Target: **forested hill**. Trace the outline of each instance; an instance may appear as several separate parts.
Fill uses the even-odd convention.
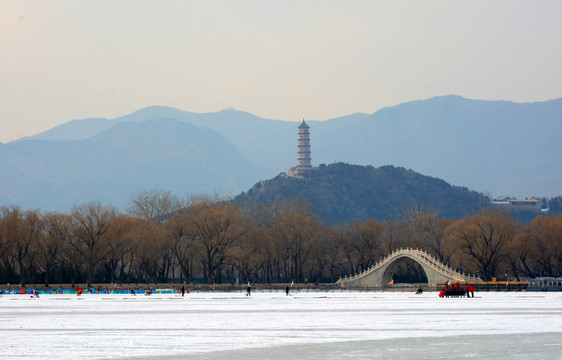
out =
[[[379,167],[351,165],[342,163],[335,163],[314,168],[302,177],[291,177],[281,174],[271,180],[263,181],[255,185],[246,193],[240,194],[235,200],[241,203],[250,202],[264,202],[292,198],[306,199],[315,206],[320,217],[327,223],[346,223],[356,220],[362,221],[371,218],[378,220],[397,219],[407,207],[422,206],[438,210],[439,217],[458,218],[477,212],[480,208],[489,205],[489,199],[478,192],[471,191],[464,187],[452,186],[443,180],[423,175],[400,167],[388,166]]]

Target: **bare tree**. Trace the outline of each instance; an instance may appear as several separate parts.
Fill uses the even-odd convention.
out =
[[[138,281],[146,280],[147,282],[150,280],[157,282],[165,277],[164,274],[171,258],[171,246],[163,233],[162,229],[156,225],[153,221],[142,221],[139,229],[138,240],[135,251],[135,258],[132,262],[134,270]]]
[[[253,216],[257,223],[262,229],[264,236],[261,240],[265,258],[263,260],[263,270],[267,278],[277,281],[287,280],[290,275],[288,266],[290,261],[287,247],[283,245],[280,239],[276,234],[279,230],[279,223],[285,220],[286,216],[290,212],[304,216],[315,216],[315,210],[313,206],[305,200],[297,198],[290,198],[281,200],[274,200],[263,203],[257,202],[246,206],[246,211]]]
[[[231,248],[236,245],[246,231],[244,227],[244,216],[240,208],[232,204],[221,203],[203,202],[203,203],[189,207],[186,213],[189,218],[189,235],[200,247],[201,261],[205,268],[205,275],[208,282],[215,281],[220,283],[222,279],[222,267],[228,257],[232,255],[230,252]]]
[[[129,285],[131,282],[131,275],[134,271],[135,267],[135,262],[138,257],[138,252],[143,236],[145,229],[145,221],[138,218],[133,218],[129,218],[129,226],[124,244],[121,262],[121,271],[126,273],[126,281]]]
[[[8,239],[8,233],[5,229],[5,224],[4,226],[5,219],[10,213],[11,209],[6,206],[2,206],[0,209],[0,259],[2,259],[2,263],[3,269],[6,273],[13,270],[11,265],[11,261],[12,257],[8,256],[11,243]]]
[[[11,207],[5,214],[2,220],[3,224],[4,236],[8,244],[12,256],[18,264],[19,268],[20,282],[21,286],[26,286],[26,277],[27,269],[32,266],[31,261],[34,249],[37,245],[42,225],[40,214],[38,210],[22,212],[19,207]]]
[[[343,274],[347,275],[351,272],[347,270],[349,267],[345,260],[347,252],[345,246],[348,241],[347,229],[342,225],[336,225],[330,229],[330,233],[325,241],[329,242],[328,243],[325,248],[327,253],[326,255],[329,259],[330,277],[333,281]],[[354,272],[352,268],[351,273]]]
[[[49,275],[56,264],[60,261],[61,257],[59,251],[71,235],[71,220],[70,216],[61,214],[54,212],[44,214],[44,231],[38,243],[38,248],[40,253],[36,260],[45,273],[45,286],[49,286]]]
[[[414,247],[423,247],[426,243],[429,229],[427,227],[432,225],[438,220],[438,210],[422,205],[415,204],[407,207],[401,212],[400,220],[404,226],[404,238],[407,239],[407,246]]]
[[[315,209],[308,201],[297,198],[290,198],[288,199],[267,201],[266,203],[254,202],[250,208],[249,213],[256,219],[258,223],[264,225],[269,228],[272,228],[285,219],[288,213],[291,212],[305,216],[315,216]]]
[[[73,288],[76,284],[77,278],[83,266],[84,261],[83,256],[84,251],[82,250],[84,246],[82,242],[75,235],[75,230],[74,232],[75,225],[72,219],[71,230],[69,236],[65,240],[59,250],[59,257],[61,264],[63,264],[66,269],[70,270],[70,281]]]
[[[111,283],[115,283],[118,277],[124,271],[126,254],[131,245],[134,240],[134,232],[136,219],[125,215],[117,215],[112,221],[107,234],[109,241],[109,245],[111,248],[108,253],[105,263],[105,267],[109,276],[109,280]]]
[[[481,214],[472,217],[460,220],[454,223],[451,233],[453,237],[457,239],[464,253],[474,260],[478,266],[478,270],[485,280],[491,280],[491,278],[496,276],[497,271],[504,260],[506,254],[506,250],[512,241],[518,229],[517,224],[505,213],[486,210]]]
[[[545,276],[556,277],[562,275],[562,215],[558,215],[552,217],[538,216],[530,224],[525,234],[527,242],[530,248],[529,254],[534,274]]]
[[[287,268],[295,282],[302,282],[304,279],[304,267],[309,258],[314,242],[318,240],[317,236],[320,223],[317,219],[309,216],[304,216],[297,213],[289,212],[276,228],[275,235],[278,238],[286,256]]]
[[[86,278],[87,286],[91,286],[92,281],[95,269],[101,262],[105,260],[113,248],[107,234],[112,222],[117,214],[116,209],[111,207],[104,207],[98,202],[91,203],[72,207],[72,217],[75,223],[74,235],[78,240],[80,246],[76,248],[82,253],[86,263]]]
[[[350,225],[350,245],[354,250],[357,255],[357,267],[356,271],[364,270],[372,266],[382,255],[382,249],[383,243],[382,239],[384,228],[383,224],[370,219],[363,222],[355,222]]]
[[[245,225],[247,230],[240,242],[231,249],[232,259],[232,266],[236,268],[239,272],[239,279],[243,279],[249,281],[254,281],[260,272],[263,271],[263,279],[270,282],[273,275],[265,270],[265,265],[267,250],[269,243],[263,240],[267,237],[265,228],[251,222]]]
[[[186,203],[181,201],[169,191],[167,191],[152,189],[133,194],[131,196],[131,203],[128,210],[131,215],[146,220],[154,220],[158,225],[162,223],[176,212],[185,207]]]
[[[332,229],[324,223],[319,223],[318,230],[316,234],[316,238],[313,245],[308,267],[309,271],[309,279],[317,284],[324,278],[327,276],[334,279],[333,270],[334,260],[330,251],[331,246],[337,247],[338,245],[334,238]]]
[[[185,281],[190,282],[192,276],[193,260],[195,256],[195,244],[193,238],[189,236],[190,234],[190,217],[186,214],[175,214],[163,224],[163,231],[171,242],[170,246],[172,253],[175,257],[181,269],[181,277],[185,276]]]

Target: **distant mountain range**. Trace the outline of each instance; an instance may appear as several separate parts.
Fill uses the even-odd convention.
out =
[[[242,111],[228,110],[213,113],[197,114],[168,107],[152,106],[113,120],[98,118],[71,121],[42,133],[5,144],[0,143],[0,205],[17,204],[25,208],[67,211],[71,205],[97,200],[124,208],[131,193],[152,188],[169,190],[181,196],[187,193],[217,192],[234,195],[246,190],[259,181],[271,178],[296,165],[296,146],[297,122],[263,119]],[[455,95],[410,102],[380,110],[371,115],[360,113],[324,121],[306,120],[310,127],[313,165],[339,162],[374,166],[393,165],[442,179],[451,184],[466,187],[495,196],[508,195],[516,197],[535,196],[553,197],[562,194],[562,147],[559,140],[562,129],[562,99],[524,104],[501,101],[469,100]]]
[[[81,140],[27,140],[10,143],[0,147],[0,163],[3,167],[0,177],[0,204],[17,204],[26,208],[40,208],[46,210],[68,211],[72,205],[96,200],[125,208],[132,193],[150,189],[165,189],[182,196],[188,194],[220,192],[235,195],[243,188],[250,186],[267,171],[252,163],[230,142],[220,134],[212,130],[198,127],[173,119],[156,119],[136,122],[121,122],[106,130]]]

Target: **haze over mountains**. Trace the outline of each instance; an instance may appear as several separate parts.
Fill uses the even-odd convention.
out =
[[[98,118],[72,121],[37,135],[0,145],[0,205],[16,204],[26,208],[67,211],[72,205],[95,200],[125,208],[131,193],[153,188],[168,190],[179,195],[215,192],[234,195],[247,190],[259,181],[268,179],[296,165],[296,146],[297,122],[262,119],[243,111],[227,110],[214,113],[198,114],[156,105],[113,120]],[[562,194],[562,148],[560,144],[562,99],[524,104],[501,101],[468,100],[455,95],[410,102],[380,110],[371,115],[357,114],[324,121],[309,121],[313,164],[344,162],[352,164],[380,166],[387,165],[399,166],[461,186],[495,196],[506,195],[521,197],[534,195],[550,197]]]

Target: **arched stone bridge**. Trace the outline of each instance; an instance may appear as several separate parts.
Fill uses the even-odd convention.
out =
[[[481,281],[480,278],[455,271],[438,260],[426,252],[418,249],[407,248],[405,249],[397,249],[385,258],[374,265],[370,268],[352,276],[348,276],[339,279],[336,283],[351,287],[362,286],[379,286],[384,287],[392,280],[392,276],[400,262],[408,258],[413,260],[421,266],[425,273],[428,280],[428,285],[432,286],[439,282],[446,282],[450,280],[452,282],[474,282]]]

